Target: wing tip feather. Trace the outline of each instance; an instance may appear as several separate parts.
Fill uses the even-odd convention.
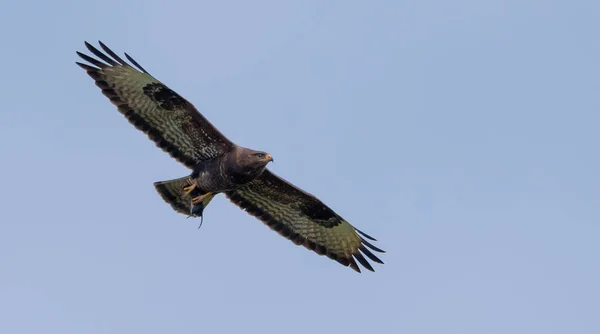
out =
[[[354,259],[354,258],[351,257],[347,260],[349,260],[349,267],[356,271],[357,273],[361,273],[360,267],[359,267]]]
[[[385,251],[373,245],[364,239],[361,238],[361,243],[368,247],[369,248],[377,252],[382,253],[386,253]]]
[[[358,250],[353,253],[353,257],[364,267],[368,270],[374,272],[374,270],[370,263],[366,260],[362,254],[361,254]]]
[[[126,53],[124,53],[127,59],[135,66],[144,73],[150,75],[145,69],[130,56]]]
[[[95,67],[79,62],[76,61],[75,63],[80,67],[85,70],[88,71],[98,71],[101,69],[96,67]]]
[[[359,230],[355,228],[354,228],[357,232],[366,238],[372,241],[377,241],[376,239],[365,233],[360,230]]]
[[[359,250],[364,254],[370,259],[375,262],[380,264],[384,264],[384,262],[371,252],[362,244],[359,246]]]
[[[123,66],[133,68],[133,67],[119,56],[113,51],[104,43],[100,40],[98,40],[98,44],[105,53],[104,53],[90,43],[84,40],[84,45],[89,51],[102,60],[108,64],[106,64],[83,53],[78,51],[76,51],[80,57],[101,69],[111,66]],[[151,75],[141,65],[130,56],[126,52],[125,54],[126,58],[140,71],[146,74]]]
[[[103,69],[108,67],[110,66],[106,64],[81,52],[77,51],[76,50],[76,54],[81,58],[91,64],[101,69]]]
[[[130,65],[121,58],[114,52],[103,43],[102,41],[98,40],[98,42],[102,49],[118,62],[120,65],[128,67],[132,67]]]
[[[103,60],[107,63],[112,66],[119,66],[120,64],[116,61],[105,54],[89,43],[85,41],[85,45],[89,51],[99,58]]]

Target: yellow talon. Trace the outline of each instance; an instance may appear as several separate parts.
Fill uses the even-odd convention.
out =
[[[191,200],[193,205],[198,205],[202,204],[203,201],[206,197],[211,195],[211,193],[207,193],[196,197]]]
[[[183,188],[184,192],[185,195],[189,195],[196,187],[196,184],[194,183],[188,186]]]

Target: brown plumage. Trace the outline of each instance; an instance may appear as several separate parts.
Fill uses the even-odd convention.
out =
[[[359,272],[357,261],[364,267],[372,271],[372,267],[365,257],[377,263],[384,263],[369,250],[384,252],[367,241],[375,239],[356,229],[317,198],[294,186],[266,169],[267,164],[274,159],[267,153],[244,148],[233,143],[222,134],[185,99],[153,77],[128,55],[126,57],[139,71],[131,66],[99,41],[104,53],[86,42],[86,48],[100,60],[78,52],[79,56],[93,66],[77,62],[93,79],[102,92],[135,127],[147,134],[150,139],[174,158],[192,170],[190,176],[168,181],[156,182],[155,187],[162,198],[180,213],[193,216],[202,216],[204,209],[217,194],[223,193],[235,204],[262,221],[269,227],[298,245],[302,245],[320,255],[324,255]]]

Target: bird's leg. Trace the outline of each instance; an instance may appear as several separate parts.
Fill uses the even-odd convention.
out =
[[[188,195],[197,187],[195,182],[183,188],[185,196],[186,195]]]
[[[191,204],[195,206],[202,205],[203,200],[207,197],[212,195],[211,191],[210,193],[209,191],[208,193],[192,198],[191,202],[193,203]]]

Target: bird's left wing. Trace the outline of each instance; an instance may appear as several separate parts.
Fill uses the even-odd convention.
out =
[[[356,229],[318,199],[291,184],[266,169],[257,179],[235,190],[226,192],[226,196],[234,203],[249,213],[255,216],[281,235],[289,239],[297,245],[302,245],[320,255],[325,255],[345,266],[349,266],[360,273],[356,260],[369,270],[374,270],[363,254],[376,263],[384,263],[367,248],[379,252],[383,251],[367,242],[364,238],[375,241],[375,239]]]
[[[101,60],[96,59],[85,54],[77,52],[79,56],[90,64],[76,63],[81,67],[94,79],[96,84],[125,117],[137,128],[142,131],[161,148],[178,161],[191,168],[202,161],[214,158],[230,151],[234,145],[211,124],[204,116],[200,114],[192,104],[145,71],[138,63],[126,54],[127,59],[137,67],[139,71],[131,66],[103,44],[99,42],[105,54],[86,42],[86,46],[90,52]]]

